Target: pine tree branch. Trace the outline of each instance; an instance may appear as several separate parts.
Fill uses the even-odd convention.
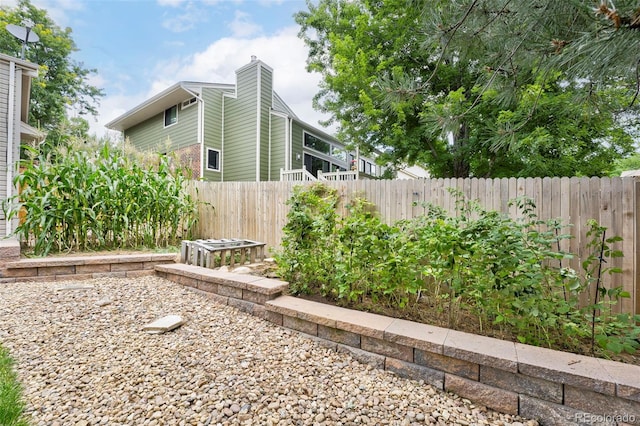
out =
[[[457,31],[468,18],[473,10],[476,6],[479,0],[474,0],[470,5],[463,16],[458,22],[448,29],[444,30],[442,34],[446,34],[453,30],[453,32],[447,41],[442,49],[440,56],[436,62],[434,69],[432,73],[427,80],[423,86],[427,86],[436,75],[440,64],[441,64],[444,59],[444,56],[447,51],[449,45],[453,39],[453,37]]]

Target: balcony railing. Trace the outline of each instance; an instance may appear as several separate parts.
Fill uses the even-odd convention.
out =
[[[359,173],[355,171],[346,171],[326,172],[318,171],[318,176],[317,178],[304,167],[302,169],[288,170],[280,169],[280,181],[287,181],[304,182],[321,180],[322,181],[351,181],[359,179]]]
[[[305,169],[304,165],[302,169],[286,170],[280,168],[280,181],[293,181],[298,182],[302,181],[304,182],[311,181],[315,181],[319,180]]]
[[[326,172],[318,171],[318,180],[331,181],[349,181],[358,180],[359,176],[358,177],[358,172],[354,171],[346,171]]]

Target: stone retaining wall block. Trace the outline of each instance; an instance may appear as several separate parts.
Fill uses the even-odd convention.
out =
[[[222,284],[218,284],[218,294],[225,296],[232,297],[230,298],[242,299],[242,288],[237,288]]]
[[[391,357],[405,361],[412,362],[414,361],[413,348],[411,347],[367,336],[362,336],[360,346],[363,350]]]
[[[524,394],[544,400],[557,403],[562,405],[563,399],[563,389],[562,384],[518,374],[508,372],[481,364],[480,369],[480,382],[496,387],[507,389],[520,394]]]
[[[353,347],[360,348],[361,344],[361,336],[358,334],[343,330],[318,324],[318,337]]]
[[[414,349],[414,362],[417,364],[456,375],[462,377],[476,381],[479,380],[479,365],[471,362],[454,358],[447,356],[425,351],[418,349]]]
[[[616,426],[616,423],[603,418],[601,420],[595,415],[558,404],[524,395],[520,395],[519,414],[524,417],[537,420],[543,426],[570,426],[574,425],[587,426]]]
[[[393,372],[399,375],[399,376],[414,380],[422,380],[426,383],[442,391],[444,390],[444,386],[445,372],[440,371],[389,357],[387,357],[385,361],[385,369]]]
[[[509,414],[517,415],[519,410],[519,403],[518,394],[474,381],[451,374],[445,372],[445,382],[444,386],[446,391],[450,391],[455,393],[462,397],[472,400],[477,404],[482,404],[492,409]]]
[[[293,329],[313,336],[317,336],[317,332],[318,328],[317,324],[304,320],[286,315],[283,316],[282,326],[284,327]]]

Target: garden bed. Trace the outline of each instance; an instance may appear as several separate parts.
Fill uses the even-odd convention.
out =
[[[317,294],[298,294],[296,297],[329,305],[342,307],[359,311],[372,313],[386,316],[470,333],[514,342],[518,342],[517,335],[503,328],[496,327],[491,324],[480,324],[477,317],[467,311],[457,311],[455,320],[450,319],[443,306],[434,306],[422,300],[415,301],[402,308],[375,302],[368,297],[358,302],[349,302],[337,300]],[[601,357],[616,361],[640,366],[640,352],[632,354],[625,353],[617,354],[599,354]],[[265,263],[253,269],[255,274],[271,278],[277,278],[277,266],[273,263]],[[589,342],[585,341],[583,345],[569,352],[587,356],[592,356]],[[567,348],[557,346],[550,349],[562,351],[567,351]]]

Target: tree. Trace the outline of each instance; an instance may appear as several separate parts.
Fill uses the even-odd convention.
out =
[[[88,79],[96,70],[85,68],[82,63],[77,63],[70,58],[71,54],[77,50],[70,28],[61,29],[49,18],[46,11],[35,7],[27,0],[20,0],[15,9],[0,5],[0,52],[14,56],[21,57],[22,42],[5,30],[7,24],[21,25],[26,18],[34,23],[33,31],[39,36],[39,42],[29,44],[26,50],[25,59],[39,65],[39,75],[33,82],[31,90],[30,125],[49,131],[68,124],[67,114],[68,108],[72,107],[80,116],[97,115],[97,103],[104,94],[102,90],[88,83]]]
[[[382,160],[425,164],[434,176],[487,176],[603,175],[613,160],[631,151],[633,140],[616,120],[618,111],[631,97],[615,79],[601,79],[599,85],[569,73],[570,65],[579,64],[580,55],[564,56],[565,49],[577,32],[577,27],[559,30],[560,23],[576,15],[560,8],[567,2],[457,1],[408,2],[397,0],[381,2],[371,1],[322,0],[295,16],[301,27],[300,35],[310,48],[308,70],[322,73],[322,89],[314,101],[321,110],[332,113],[340,125],[340,137],[366,150],[383,149]],[[592,22],[592,18],[583,12],[580,22]],[[544,20],[547,13],[560,14],[548,22]]]

